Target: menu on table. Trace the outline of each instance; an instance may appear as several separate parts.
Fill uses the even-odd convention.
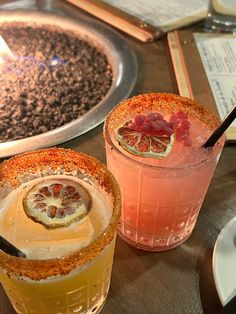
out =
[[[108,23],[133,36],[142,41],[151,41],[162,36],[164,34],[170,30],[182,27],[200,20],[206,17],[208,8],[208,0],[167,0],[128,0],[92,0],[88,1],[80,0],[66,0],[70,3],[84,10]]]
[[[208,79],[215,101],[219,114],[222,120],[228,113],[236,104],[236,37],[232,35],[209,35],[205,33],[195,33],[194,36],[199,53]],[[236,120],[232,124],[233,127],[236,127]]]
[[[226,117],[229,112],[236,104],[236,36],[231,34],[195,33],[188,30],[178,30],[168,33],[168,41],[172,63],[175,74],[176,81],[180,95],[194,99],[198,102],[206,105],[212,111],[219,115],[222,121]],[[234,121],[226,131],[227,139],[233,142],[236,142],[236,121]]]

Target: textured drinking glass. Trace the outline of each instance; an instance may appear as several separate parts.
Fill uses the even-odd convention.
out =
[[[135,116],[149,112],[160,112],[166,116],[179,111],[187,112],[191,123],[191,132],[195,134],[198,141],[203,143],[205,139],[219,123],[218,119],[206,109],[189,99],[171,94],[147,94],[134,97],[123,102],[113,109],[106,119],[104,127],[104,137],[106,146],[107,166],[117,179],[121,189],[122,199],[122,205],[121,218],[118,232],[125,241],[136,247],[147,250],[160,251],[169,249],[178,246],[190,236],[196,222],[199,211],[216,166],[218,158],[223,146],[224,139],[222,139],[211,152],[198,152],[198,148],[193,155],[189,152],[186,157],[182,145],[177,146],[180,152],[175,152],[175,145],[169,155],[161,160],[157,160],[153,158],[136,156],[125,150],[118,144],[114,135],[118,127]]]
[[[231,33],[236,34],[236,0],[210,0],[209,2],[209,6],[208,13],[205,24],[206,28],[206,30],[211,32],[215,32]]]
[[[109,287],[116,234],[116,229],[120,214],[120,195],[119,188],[115,180],[108,170],[96,159],[87,155],[69,150],[53,148],[24,154],[5,161],[0,167],[0,195],[3,199],[9,192],[26,182],[39,177],[64,174],[79,178],[104,191],[112,209],[112,215],[104,232],[88,245],[61,258],[38,260],[19,258],[0,252],[0,280],[4,289],[17,313],[24,314],[70,314],[99,313],[105,301]]]

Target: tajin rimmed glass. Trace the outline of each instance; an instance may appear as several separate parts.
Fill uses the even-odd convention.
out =
[[[164,93],[152,93],[136,96],[126,100],[113,109],[107,117],[104,126],[104,136],[106,147],[107,164],[108,168],[114,175],[120,185],[122,196],[122,207],[121,220],[119,226],[119,233],[124,240],[134,246],[145,250],[160,251],[169,249],[177,246],[184,242],[191,234],[197,219],[197,217],[224,143],[224,136],[216,145],[213,150],[200,159],[180,164],[165,164],[165,158],[159,163],[151,158],[132,155],[120,147],[115,138],[114,134],[119,126],[139,114],[151,112],[159,112],[168,115],[180,111],[186,112],[189,118],[200,120],[212,131],[221,123],[218,118],[205,107],[187,98],[172,94]]]
[[[120,215],[120,191],[117,183],[113,176],[101,162],[88,155],[67,149],[50,148],[22,154],[5,161],[0,166],[0,196],[2,200],[11,191],[24,183],[40,177],[60,174],[64,174],[82,179],[89,183],[102,189],[111,202],[112,206],[112,215],[108,225],[100,236],[87,246],[61,258],[42,260],[31,260],[12,256],[0,251],[0,280],[15,309],[19,313],[43,313],[48,314],[59,313],[95,313],[99,312],[105,300],[109,286],[117,226]]]

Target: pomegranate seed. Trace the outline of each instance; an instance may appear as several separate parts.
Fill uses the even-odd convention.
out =
[[[145,118],[145,116],[143,115],[139,115],[135,117],[134,120],[134,124],[136,125],[140,125],[144,122]]]

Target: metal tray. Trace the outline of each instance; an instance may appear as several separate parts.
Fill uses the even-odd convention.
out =
[[[111,87],[106,96],[94,107],[84,115],[63,126],[41,134],[23,139],[0,143],[0,158],[8,157],[23,152],[40,148],[48,147],[65,142],[82,134],[92,129],[104,121],[105,117],[114,106],[130,95],[137,78],[137,61],[133,50],[129,47],[124,38],[111,28],[91,18],[69,5],[60,1],[25,1],[4,1],[0,8],[0,23],[11,21],[33,22],[40,25],[45,24],[55,25],[67,30],[73,30],[73,32],[78,32],[78,36],[86,40],[91,43],[106,54],[113,71],[113,82]]]

